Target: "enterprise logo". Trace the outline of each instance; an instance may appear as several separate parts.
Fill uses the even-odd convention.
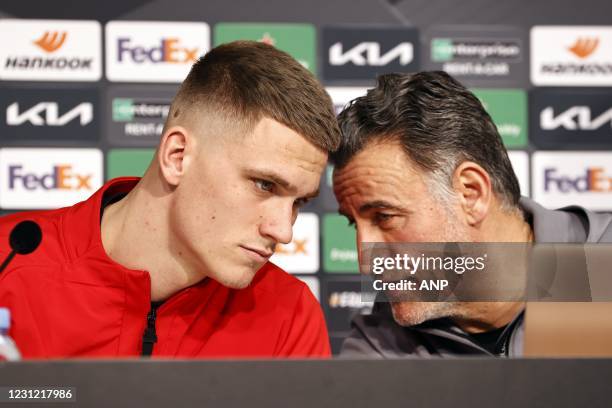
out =
[[[166,103],[150,102],[131,99],[117,98],[113,100],[112,111],[113,120],[119,122],[131,121],[135,119],[164,119],[167,117],[170,107],[170,102]]]
[[[507,26],[477,26],[439,25],[427,30],[425,43],[428,47],[427,53],[423,68],[429,70],[441,70],[459,78],[469,87],[477,87],[496,88],[501,91],[517,88],[525,88],[528,80],[527,74],[529,68],[525,63],[525,52],[528,41],[526,33],[522,28]],[[512,106],[512,103],[506,103],[505,106]]]
[[[444,38],[434,38],[431,43],[432,47],[432,60],[438,62],[449,61],[456,58],[501,59],[514,59],[519,57],[521,52],[520,43],[513,41],[474,41],[456,40]]]

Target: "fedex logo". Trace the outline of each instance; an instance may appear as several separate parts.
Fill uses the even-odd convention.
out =
[[[554,167],[549,167],[544,169],[544,191],[548,192],[555,189],[562,193],[579,192],[612,192],[612,177],[606,175],[604,169],[600,167],[590,167],[586,168],[584,174],[576,177],[565,176],[558,173],[558,169]]]
[[[103,154],[99,149],[87,148],[1,148],[0,153],[0,209],[41,209],[62,207],[72,205],[89,197],[92,193],[103,185]]]
[[[18,184],[26,190],[34,190],[38,189],[49,190],[55,189],[64,190],[80,190],[82,189],[91,190],[91,174],[79,174],[74,172],[71,165],[57,165],[53,167],[51,172],[42,174],[37,174],[29,172],[25,172],[22,165],[8,165],[8,185],[11,190],[15,189]]]
[[[535,151],[532,156],[533,199],[544,206],[552,209],[570,205],[578,205],[591,210],[602,211],[612,210],[612,153],[605,151]]]
[[[194,62],[210,48],[210,31],[207,23],[199,22],[124,21],[111,21],[105,26],[106,36],[106,72],[108,80],[119,82],[152,82],[177,83],[183,81]]]
[[[188,47],[181,45],[180,38],[161,38],[159,44],[148,48],[143,46],[134,45],[133,40],[128,37],[122,37],[117,40],[117,61],[122,62],[129,58],[132,62],[141,63],[148,61],[154,63],[191,63],[198,59],[198,47]]]

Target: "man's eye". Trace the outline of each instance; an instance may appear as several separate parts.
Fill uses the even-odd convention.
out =
[[[374,216],[374,224],[378,225],[386,222],[390,220],[394,217],[394,215],[385,213],[376,213]]]
[[[272,191],[274,187],[274,183],[266,180],[256,179],[255,182],[256,186],[261,190],[268,192]]]

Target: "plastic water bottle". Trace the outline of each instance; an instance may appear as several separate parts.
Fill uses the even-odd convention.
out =
[[[21,355],[17,347],[12,339],[9,335],[10,323],[10,310],[6,308],[0,308],[0,360],[9,361],[17,361],[21,359]]]

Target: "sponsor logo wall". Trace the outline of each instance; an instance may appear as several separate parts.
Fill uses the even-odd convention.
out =
[[[439,69],[448,71],[475,93],[493,120],[507,149],[523,195],[530,196],[550,208],[576,204],[595,210],[612,210],[612,26],[537,26],[530,29],[502,26],[435,26],[422,30],[405,26],[364,26],[276,22],[228,22],[112,21],[105,24],[86,20],[21,20],[0,18],[0,215],[19,210],[53,208],[69,205],[88,197],[108,179],[121,176],[141,176],[153,158],[173,96],[195,60],[216,45],[240,39],[263,41],[289,53],[316,75],[329,92],[338,113],[354,98],[365,95],[379,74]],[[292,243],[277,246],[273,261],[305,282],[324,307],[335,351],[348,331],[350,316],[370,310],[371,305],[361,300],[355,228],[337,213],[338,205],[333,194],[332,165],[328,166],[320,182],[320,197],[307,205],[294,224]]]

